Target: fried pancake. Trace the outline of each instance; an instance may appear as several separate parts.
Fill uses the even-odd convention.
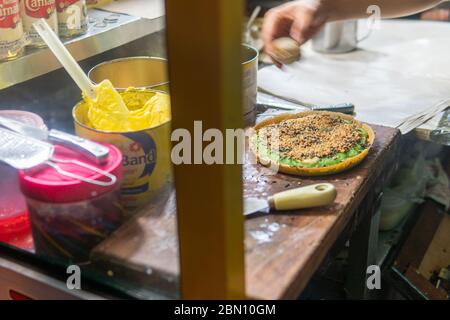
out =
[[[364,159],[374,141],[374,134],[371,128],[350,116],[333,112],[324,112],[312,111],[293,114],[286,114],[274,117],[261,122],[255,128],[256,133],[251,139],[251,146],[260,163],[269,166],[277,165],[280,172],[302,175],[326,175],[346,170],[356,165]]]

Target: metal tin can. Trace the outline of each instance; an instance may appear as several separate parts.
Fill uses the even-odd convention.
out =
[[[0,0],[0,61],[11,60],[20,56],[23,52],[25,42],[24,41],[24,34],[21,16],[20,15],[20,11],[19,0]]]
[[[56,5],[58,22],[59,36],[62,37],[72,37],[77,36],[83,34],[87,32],[87,6],[85,0],[56,0]]]
[[[20,0],[23,25],[27,40],[29,46],[36,47],[45,47],[46,45],[34,28],[33,23],[40,19],[45,19],[54,32],[58,35],[58,25],[56,7],[55,0]]]
[[[93,82],[97,84],[106,79],[110,80],[118,90],[124,90],[130,87],[152,89],[167,92],[169,91],[169,84],[167,70],[168,63],[166,59],[157,57],[150,57],[141,56],[137,57],[131,57],[115,59],[98,64],[89,71],[88,76]]]
[[[243,45],[243,60],[242,64],[243,68],[243,95],[244,121],[246,125],[253,125],[255,121],[256,117],[257,82],[258,60],[259,53],[256,49],[247,45]]]
[[[121,189],[121,204],[130,215],[153,200],[171,186],[173,178],[170,151],[171,146],[170,142],[171,126],[171,122],[169,121],[158,126],[139,131],[131,132],[107,132],[91,128],[86,125],[87,121],[87,106],[82,101],[73,108],[73,114],[76,134],[82,137],[101,142],[106,142],[114,145],[120,149],[123,155],[123,177]],[[148,93],[155,90],[136,90],[136,92]]]
[[[106,79],[110,80],[117,89],[124,90],[129,87],[152,89],[167,92],[169,91],[169,82],[167,72],[167,60],[163,58],[153,57],[140,57],[132,57],[122,58],[104,62],[95,66],[89,71],[88,75],[91,80],[97,84]],[[243,55],[242,63],[243,71],[243,96],[244,122],[248,125],[253,125],[256,117],[257,78],[259,52],[253,47],[244,44],[242,45]]]

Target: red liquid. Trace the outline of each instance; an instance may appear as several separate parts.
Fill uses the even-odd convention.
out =
[[[25,249],[31,249],[32,247],[31,230],[28,211],[25,200],[19,188],[17,172],[12,168],[8,166],[0,164],[0,241]]]
[[[0,241],[7,242],[15,237],[23,236],[31,232],[28,212],[26,211],[18,215],[12,217],[0,219]]]

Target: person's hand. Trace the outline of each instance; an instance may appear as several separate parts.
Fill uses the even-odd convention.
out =
[[[448,9],[434,9],[425,12],[421,14],[421,20],[444,21],[450,21],[450,10]]]
[[[262,37],[264,44],[264,49],[267,54],[272,57],[275,63],[280,66],[279,62],[274,60],[273,56],[274,48],[272,44],[273,40],[282,37],[290,37],[301,45],[312,37],[322,26],[327,20],[328,16],[326,8],[323,4],[323,0],[302,0],[298,1],[293,1],[272,9],[266,13],[262,30]]]

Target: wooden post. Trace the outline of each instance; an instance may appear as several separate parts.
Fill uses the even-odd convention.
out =
[[[194,121],[202,121],[203,132],[210,128],[216,128],[225,133],[225,129],[242,128],[241,43],[241,32],[243,9],[243,0],[166,0],[167,42],[169,65],[169,74],[173,121],[173,129],[184,128],[190,131],[192,138],[192,163],[194,162],[194,141],[200,137],[194,137]],[[183,299],[238,299],[245,298],[242,197],[242,169],[240,165],[206,164],[183,164],[174,166],[177,197],[178,231],[180,247],[181,293]]]

